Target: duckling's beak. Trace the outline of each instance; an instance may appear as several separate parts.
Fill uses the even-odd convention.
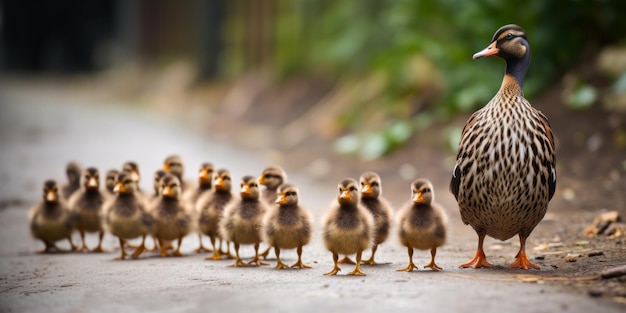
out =
[[[342,200],[351,200],[352,198],[350,193],[349,190],[346,190],[342,191],[339,197]]]
[[[172,188],[168,186],[164,186],[161,193],[163,196],[172,197],[173,195],[173,190]]]
[[[264,179],[264,175],[261,175],[258,179],[258,183],[262,185],[265,185]]]
[[[48,190],[45,195],[45,197],[46,201],[51,202],[53,202],[57,200],[57,196],[55,192],[52,190]]]
[[[119,182],[115,185],[115,186],[113,190],[115,192],[125,192],[125,188],[123,183]]]
[[[371,185],[369,184],[365,184],[362,189],[361,193],[365,195],[371,195],[373,191]]]
[[[250,195],[251,192],[250,187],[249,185],[245,184],[246,185],[242,186],[240,193],[243,195]]]
[[[210,178],[210,173],[208,170],[204,169],[200,170],[200,171],[198,176],[200,181],[203,182],[210,182],[211,176]]]
[[[216,180],[215,187],[218,188],[223,188],[224,186],[224,179],[221,177],[217,177]]]
[[[163,165],[163,170],[169,173],[170,171],[170,164],[166,163]]]
[[[287,200],[285,194],[279,194],[277,199],[276,199],[275,203],[282,205],[283,205],[287,204]]]
[[[131,178],[134,182],[138,182],[140,181],[140,177],[138,172],[134,171],[133,170],[130,174]]]
[[[499,53],[499,49],[496,46],[498,41],[494,41],[488,46],[484,49],[474,54],[473,57],[474,60],[484,57],[486,57],[496,55]]]
[[[87,187],[94,188],[98,186],[97,180],[93,177],[90,177],[87,181]]]
[[[421,203],[423,200],[422,192],[419,191],[414,193],[412,200],[415,203]]]

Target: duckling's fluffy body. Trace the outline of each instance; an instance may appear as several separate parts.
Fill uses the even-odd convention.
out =
[[[44,183],[44,200],[34,205],[30,210],[28,216],[29,223],[32,236],[43,241],[46,247],[42,252],[48,252],[56,248],[56,242],[63,239],[68,239],[73,250],[75,249],[71,237],[75,221],[75,216],[63,200],[59,198],[56,181],[49,180]]]
[[[158,200],[154,201],[149,210],[155,220],[155,225],[153,235],[159,242],[161,249],[161,256],[167,256],[164,242],[178,240],[178,244],[177,248],[172,255],[178,256],[182,255],[180,251],[182,240],[191,230],[191,218],[192,211],[190,206],[180,198],[181,188],[179,179],[172,174],[167,174],[160,180],[161,190],[161,194]]]
[[[310,240],[312,229],[311,227],[312,215],[305,209],[297,205],[288,205],[272,206],[268,211],[264,220],[264,235],[265,240],[269,245],[283,249],[293,249],[308,244]]]
[[[69,201],[69,207],[76,216],[76,228],[80,233],[82,244],[81,250],[88,250],[85,241],[85,232],[99,232],[99,239],[98,246],[93,250],[97,252],[102,252],[101,244],[104,233],[101,219],[103,206],[105,202],[110,196],[102,191],[99,186],[99,171],[94,167],[90,167],[85,170],[84,176],[83,187],[72,195]]]

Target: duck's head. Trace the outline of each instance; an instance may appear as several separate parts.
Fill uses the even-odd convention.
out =
[[[110,169],[112,170],[107,171],[105,179],[105,185],[108,191],[113,192],[113,190],[117,181],[117,177],[119,173],[119,171],[114,169]]]
[[[215,175],[214,182],[214,187],[216,191],[222,191],[229,192],[231,189],[232,182],[231,181],[231,174],[228,170],[224,169],[218,169]]]
[[[258,184],[256,178],[250,175],[247,175],[242,178],[240,185],[240,194],[242,199],[251,199],[249,200],[258,199],[259,197],[259,189]]]
[[[338,197],[338,202],[343,205],[353,205],[358,203],[360,199],[358,188],[358,184],[355,179],[349,178],[345,178],[339,182],[338,187],[339,194]]]
[[[211,185],[212,183],[214,168],[213,164],[209,163],[202,163],[200,166],[199,170],[198,177],[199,184],[204,185]]]
[[[66,166],[66,174],[69,182],[74,185],[78,186],[80,182],[82,172],[82,168],[80,164],[76,161],[70,161]]]
[[[283,183],[287,181],[287,176],[285,172],[281,167],[276,166],[272,166],[265,169],[262,174],[258,179],[258,183],[265,186],[269,189],[275,189],[279,187]]]
[[[166,158],[163,165],[163,170],[164,170],[169,173],[171,173],[178,177],[180,179],[182,179],[184,172],[184,165],[183,160],[180,156],[176,155],[171,155]]]
[[[124,163],[122,167],[122,171],[126,171],[126,172],[130,173],[131,177],[135,182],[137,184],[139,184],[140,180],[139,167],[137,163],[133,161],[129,161]]]
[[[59,197],[57,184],[55,180],[46,180],[43,185],[43,197],[44,201],[49,203],[56,202],[58,201]]]
[[[84,171],[83,178],[83,186],[87,189],[96,190],[98,189],[100,185],[99,176],[99,172],[97,168],[93,167],[89,167]]]
[[[509,24],[501,27],[495,33],[489,46],[473,55],[473,59],[478,59],[484,57],[496,55],[504,59],[523,59],[530,51],[529,44],[524,29],[517,25],[513,24]]]
[[[181,193],[181,187],[179,179],[175,175],[167,173],[160,180],[160,194],[162,197],[173,198],[177,198]]]
[[[412,195],[411,199],[414,204],[422,204],[429,205],[434,199],[434,192],[433,187],[430,181],[426,179],[416,179],[411,185],[411,189]]]
[[[280,205],[298,205],[298,197],[299,191],[295,185],[288,183],[286,183],[279,186],[277,190],[277,196],[276,203]]]
[[[118,193],[121,194],[131,194],[135,192],[137,188],[136,182],[134,180],[131,173],[126,171],[123,171],[118,174],[118,180],[113,190]]]
[[[160,182],[163,177],[168,173],[160,168],[159,170],[155,171],[154,175],[153,186],[155,191],[155,195],[159,195],[160,193],[161,187]]]
[[[362,198],[378,198],[382,192],[381,180],[378,174],[374,172],[365,172],[360,176],[361,194]]]

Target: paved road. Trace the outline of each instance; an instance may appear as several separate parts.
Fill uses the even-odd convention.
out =
[[[191,173],[200,162],[209,161],[232,170],[234,177],[259,173],[267,164],[253,153],[203,136],[175,119],[120,105],[86,105],[87,100],[59,90],[35,92],[26,85],[0,84],[0,180],[2,184],[0,196],[4,208],[0,212],[0,312],[213,312],[219,310],[257,312],[318,312],[337,311],[380,312],[384,310],[439,312],[623,312],[623,308],[606,300],[593,299],[580,292],[550,284],[517,282],[512,277],[523,272],[497,268],[477,271],[461,270],[456,267],[472,253],[475,237],[457,220],[451,219],[453,231],[469,233],[468,246],[451,245],[439,250],[438,261],[444,272],[423,271],[399,274],[394,270],[407,264],[406,250],[392,240],[379,249],[378,260],[391,263],[375,267],[363,267],[368,277],[323,276],[332,266],[331,256],[322,246],[318,227],[312,244],[304,248],[304,261],[313,265],[313,269],[277,271],[271,267],[253,268],[229,268],[230,261],[204,261],[204,256],[191,253],[198,243],[195,234],[185,239],[182,251],[188,255],[180,258],[160,258],[149,254],[135,261],[113,261],[117,251],[101,254],[71,254],[39,255],[32,253],[44,246],[29,236],[26,218],[27,208],[40,197],[41,182],[48,178],[63,179],[64,163],[75,158],[85,166],[94,165],[104,170],[119,167],[126,160],[137,160],[144,175],[143,188],[150,190],[151,174],[170,153],[183,155]],[[303,203],[313,211],[318,223],[326,206],[335,195],[335,186],[320,187],[296,171],[289,178],[303,190]],[[428,263],[428,252],[416,252],[414,259],[418,265]],[[107,234],[104,247],[112,251],[116,246],[116,240]],[[286,251],[281,254],[290,263],[295,259],[294,251]],[[511,260],[493,257],[492,262],[505,265]],[[243,256],[250,256],[253,249],[246,247],[241,250]],[[91,235],[87,242],[94,245],[96,238]],[[342,274],[350,270],[352,266],[343,266]]]

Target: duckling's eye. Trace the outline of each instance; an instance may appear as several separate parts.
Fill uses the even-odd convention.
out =
[[[286,196],[294,196],[297,194],[294,192],[286,192]]]
[[[372,183],[371,184],[372,187],[377,187],[379,185],[378,182],[374,182]]]
[[[513,38],[513,34],[512,33],[508,33],[506,37],[506,39],[512,39]]]
[[[430,188],[425,188],[424,190],[423,188],[423,193],[427,193],[431,191]]]
[[[351,186],[350,189],[350,191],[355,192],[353,191],[357,191],[357,188],[353,186]]]
[[[361,182],[361,186],[365,186],[365,183],[363,182]]]
[[[251,187],[257,187],[259,186],[255,183],[250,184]]]
[[[222,179],[225,181],[230,181],[230,177],[226,176]]]

